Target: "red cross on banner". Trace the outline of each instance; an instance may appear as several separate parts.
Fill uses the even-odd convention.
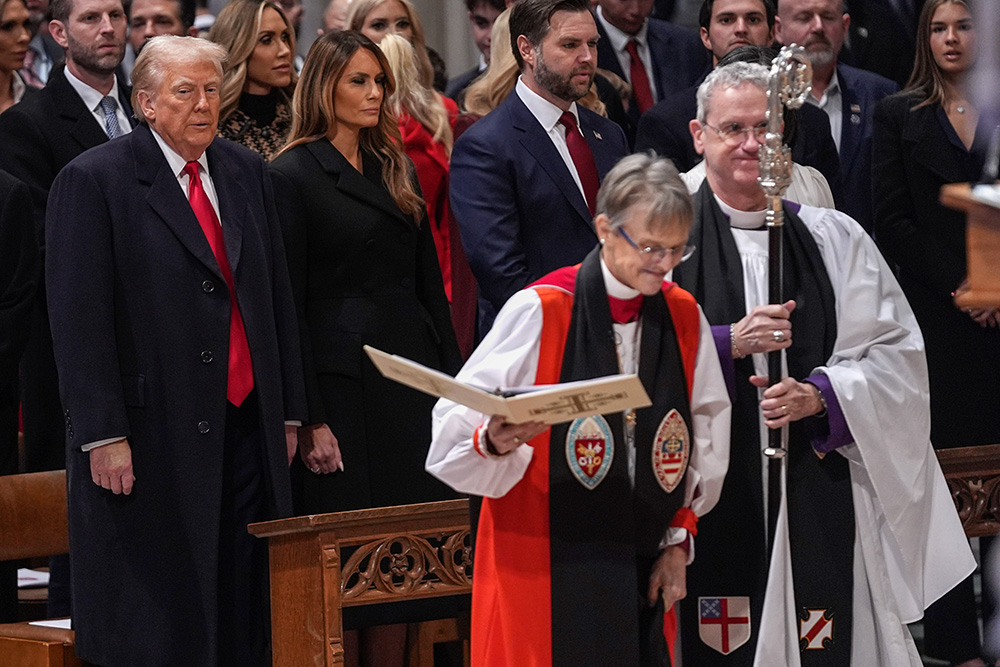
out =
[[[699,636],[705,644],[725,655],[733,652],[749,640],[751,632],[749,597],[717,597],[713,598],[699,597]]]

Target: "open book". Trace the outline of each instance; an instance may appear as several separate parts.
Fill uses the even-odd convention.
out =
[[[487,415],[501,415],[510,423],[533,421],[555,424],[591,415],[624,411],[629,409],[648,407],[651,402],[637,375],[617,375],[567,383],[513,388],[479,388],[458,381],[448,375],[397,355],[391,355],[366,345],[364,349],[383,376],[431,395],[448,399]]]

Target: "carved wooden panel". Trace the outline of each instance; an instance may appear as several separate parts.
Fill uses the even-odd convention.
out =
[[[984,445],[980,446],[938,450],[937,455],[964,528],[969,537],[995,535],[1000,533],[1000,445]]]
[[[471,588],[471,545],[469,528],[462,528],[453,532],[424,535],[413,533],[398,534],[363,544],[352,554],[343,568],[342,601],[343,607],[389,601],[396,596],[411,599],[430,596],[467,593]]]

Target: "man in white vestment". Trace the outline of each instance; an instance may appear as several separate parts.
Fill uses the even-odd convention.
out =
[[[684,665],[787,667],[918,667],[922,664],[905,624],[920,619],[925,608],[973,571],[975,564],[929,440],[928,378],[921,334],[908,303],[872,240],[853,219],[835,210],[785,203],[782,305],[768,305],[768,232],[763,226],[767,200],[758,184],[758,153],[766,123],[768,70],[759,64],[738,63],[714,70],[698,90],[698,118],[690,123],[695,146],[705,156],[706,180],[695,196],[694,256],[672,274],[704,306],[734,398],[730,466],[717,508],[699,525],[699,555],[688,571],[688,598],[680,608]],[[768,469],[762,452],[770,429],[784,429],[787,452],[782,475],[783,493],[772,547],[766,546]],[[768,388],[766,353],[782,349],[787,378]]]

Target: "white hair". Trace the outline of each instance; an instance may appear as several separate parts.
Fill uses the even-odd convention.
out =
[[[699,87],[697,91],[697,120],[704,125],[709,111],[711,100],[717,90],[724,89],[736,88],[746,84],[752,85],[767,93],[769,85],[769,70],[763,65],[745,62],[735,62],[713,70]]]

